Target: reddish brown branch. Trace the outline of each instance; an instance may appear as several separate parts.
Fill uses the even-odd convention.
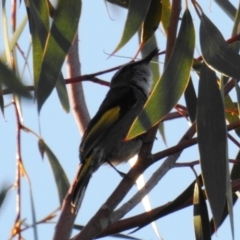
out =
[[[20,113],[19,113],[17,105],[15,101],[13,101],[14,111],[15,109],[16,121],[16,139],[17,143],[16,152],[16,187],[17,191],[16,198],[16,218],[14,226],[14,232],[16,232],[19,240],[22,239],[21,234],[21,229],[20,231],[21,223],[21,176],[22,168],[21,141],[21,130],[22,126],[20,118]]]
[[[140,214],[133,217],[128,218],[121,220],[118,221],[114,223],[101,233],[98,237],[102,237],[112,235],[120,232],[139,227],[140,226],[144,226],[152,221],[157,220],[153,217],[158,216],[158,220],[159,219],[172,213],[183,209],[187,207],[192,206],[193,202],[193,198],[191,196],[190,198],[174,207],[170,207],[172,202],[166,203],[166,204],[156,208],[152,209],[151,211]],[[238,191],[240,190],[240,179],[239,179],[232,181],[232,190],[233,192]],[[205,199],[207,200],[206,193],[205,195]]]

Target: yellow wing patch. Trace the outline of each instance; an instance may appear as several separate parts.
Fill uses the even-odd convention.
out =
[[[101,135],[105,134],[106,130],[108,130],[112,124],[116,122],[119,118],[120,112],[120,108],[118,105],[117,107],[110,109],[104,113],[98,121],[90,131],[86,137],[85,142],[86,142],[91,138],[99,138],[99,135]]]

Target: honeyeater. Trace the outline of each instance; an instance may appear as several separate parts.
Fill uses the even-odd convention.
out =
[[[125,140],[127,134],[133,122],[141,111],[149,96],[152,83],[152,74],[149,65],[149,63],[154,56],[158,53],[158,49],[154,49],[150,54],[140,61],[130,62],[119,69],[112,78],[109,90],[99,109],[96,114],[89,123],[82,138],[79,150],[79,155],[81,163],[73,189],[72,196],[72,205],[75,209],[77,211],[81,204],[86,188],[93,173],[98,169],[101,164],[109,162],[112,164],[117,164],[128,160],[138,153],[141,147],[143,139],[140,135],[130,140]]]

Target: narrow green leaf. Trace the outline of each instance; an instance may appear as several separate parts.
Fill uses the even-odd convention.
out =
[[[151,2],[145,19],[143,23],[142,30],[141,39],[141,43],[144,44],[152,37],[159,25],[161,18],[162,8],[162,4],[160,0],[153,0],[149,1]]]
[[[40,149],[45,152],[47,156],[52,169],[57,187],[58,191],[60,204],[62,204],[63,200],[66,195],[70,185],[64,170],[60,164],[58,160],[54,154],[42,139],[40,139],[38,143]]]
[[[38,111],[42,108],[42,106],[51,93],[61,72],[61,68],[64,62],[66,56],[74,38],[77,30],[80,16],[81,8],[81,0],[68,0],[70,1],[59,0],[58,5],[56,9],[50,33],[48,37],[44,53],[42,65],[39,80],[37,89],[37,93]]]
[[[234,164],[231,172],[231,181],[236,180],[240,178],[240,165]],[[229,214],[229,211],[227,205],[226,203],[222,217],[220,225],[221,224],[222,224],[226,218]],[[238,199],[239,199],[235,193],[232,193],[233,205],[235,205],[236,204]],[[213,222],[213,220],[211,220],[211,231],[213,235],[215,232],[215,228]],[[239,151],[235,159],[238,160],[240,159],[240,153]]]
[[[13,72],[12,70],[11,70],[4,64],[0,61],[0,83],[4,84],[7,88],[15,94],[28,98],[31,98],[31,95],[29,91],[26,86],[25,87]]]
[[[196,118],[196,112],[197,102],[197,98],[193,84],[191,77],[190,78],[190,79],[186,89],[184,93],[184,95],[188,112],[191,122],[194,122]]]
[[[144,132],[160,121],[167,114],[168,114],[178,101],[185,90],[188,83],[193,59],[193,54],[195,42],[195,37],[194,28],[191,17],[190,13],[187,9],[184,14],[179,32],[172,55],[165,69],[161,78],[157,83],[154,88],[151,95],[148,100],[139,116],[134,122],[128,134],[127,139],[130,139]]]
[[[14,32],[9,41],[8,46],[9,44],[9,49],[8,49],[4,49],[2,53],[1,54],[0,59],[2,62],[6,62],[7,60],[7,55],[9,54],[8,52],[9,50],[11,51],[15,47],[17,42],[23,31],[27,22],[27,16],[25,16],[17,27],[16,31]]]
[[[30,197],[31,209],[32,219],[32,223],[33,227],[32,225],[33,230],[34,240],[38,240],[37,224],[36,217],[35,205],[34,203],[32,189],[31,183],[29,181]]]
[[[159,61],[159,57],[157,56],[155,56],[149,64],[153,75],[152,77],[153,79],[153,86],[156,84],[160,77]],[[145,44],[144,45],[141,51],[142,55],[143,58],[147,56],[152,50],[158,48],[157,45],[157,40],[155,35],[153,35],[151,39]],[[159,124],[159,132],[166,146],[166,138],[164,128],[164,122],[163,122]]]
[[[232,49],[230,45],[227,44],[219,30],[216,27],[207,17],[203,12],[201,17],[200,32],[200,43],[203,57],[205,62],[212,68],[227,76],[234,77],[232,78],[240,79],[240,56]]]
[[[50,6],[48,1],[42,1],[30,0],[30,10],[31,28],[33,47],[33,56],[34,76],[34,80],[35,86],[37,86],[41,69],[42,61],[44,46],[45,46],[49,30],[49,16],[48,7],[52,7]],[[70,106],[69,108],[69,103],[68,96],[65,84],[63,80],[62,73],[56,83],[56,88],[58,95],[60,101],[63,108],[66,112],[69,112]]]
[[[232,3],[228,0],[215,0],[215,1],[228,16],[232,19],[234,19],[234,18],[236,14],[236,10]]]
[[[64,80],[62,73],[61,73],[56,83],[56,88],[59,99],[64,110],[68,113],[70,111],[70,107],[68,95],[66,86]]]
[[[211,235],[207,207],[204,195],[202,190],[200,186],[199,186],[198,183],[195,184],[193,201],[194,207],[194,227],[196,240],[211,240]]]
[[[218,227],[221,220],[222,215],[225,203],[226,203],[226,193],[227,189],[226,182],[227,174],[226,163],[228,163],[227,154],[227,134],[226,129],[224,107],[221,94],[217,82],[216,74],[204,64],[203,64],[201,69],[199,85],[198,103],[197,112],[197,128],[201,167],[206,190],[216,227]]]
[[[34,84],[36,88],[37,86],[41,69],[43,53],[49,30],[49,21],[48,4],[46,0],[41,1],[31,0],[28,2],[30,3],[29,10],[29,19],[31,31],[33,50],[33,58],[34,80]]]
[[[147,0],[142,0],[141,3],[142,4],[139,4],[139,0],[130,0],[129,5],[128,15],[126,20],[123,34],[121,39],[119,43],[115,49],[112,54],[113,54],[123,47],[133,36],[140,28],[143,22],[146,17],[151,1]]]
[[[167,34],[169,22],[171,11],[171,7],[170,0],[162,0],[162,9],[161,20],[165,33]]]

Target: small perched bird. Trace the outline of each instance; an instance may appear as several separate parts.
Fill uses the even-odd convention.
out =
[[[147,57],[139,61],[129,63],[120,68],[115,74],[111,81],[110,88],[97,113],[90,122],[82,138],[80,146],[80,156],[81,166],[77,175],[77,179],[74,185],[72,197],[72,205],[76,211],[79,209],[87,186],[92,175],[103,163],[117,164],[128,160],[138,153],[142,145],[142,140],[141,135],[131,140],[125,140],[127,134],[135,118],[139,115],[147,99],[148,99],[152,83],[152,74],[149,66],[148,65],[152,58],[158,53],[158,49],[154,49]]]

